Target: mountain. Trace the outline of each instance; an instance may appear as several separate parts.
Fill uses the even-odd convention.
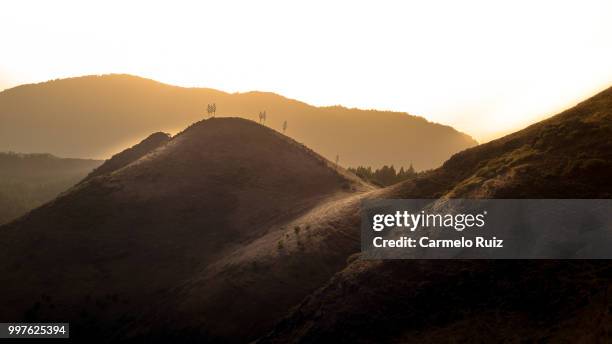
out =
[[[105,170],[76,185],[61,196],[0,229],[0,321],[70,321],[73,338],[100,341],[171,342],[350,342],[465,341],[517,341],[521,336],[535,341],[604,341],[609,330],[609,287],[612,283],[612,265],[605,261],[509,261],[475,260],[432,261],[418,260],[388,261],[360,261],[360,201],[379,198],[491,197],[504,198],[605,198],[610,196],[612,113],[612,88],[564,112],[504,138],[458,153],[439,168],[387,188],[376,189],[296,141],[260,124],[237,118],[216,118],[198,122],[171,138],[159,133],[109,160]]]
[[[32,154],[0,153],[0,224],[8,222],[24,214],[28,211],[49,201],[78,182],[102,162],[97,160],[59,158],[49,154]]]
[[[287,134],[331,160],[339,154],[343,166],[365,166],[380,167],[384,165],[409,166],[411,162],[418,171],[437,167],[452,154],[477,144],[474,140],[450,127],[429,122],[422,118],[404,113],[368,110],[349,109],[338,106],[328,107],[316,107],[272,93],[258,92],[236,93],[231,94],[211,89],[177,87],[129,75],[104,75],[79,77],[19,86],[0,93],[0,149],[24,152],[45,151],[64,156],[96,157],[105,158],[151,133],[161,131],[173,133],[206,116],[206,104],[216,103],[218,116],[234,115],[257,121],[257,114],[264,109],[267,113],[267,125],[280,131],[284,122],[288,123]]]
[[[304,343],[341,341],[366,343],[401,342],[469,342],[607,342],[612,328],[610,317],[612,302],[609,293],[612,282],[612,264],[608,261],[585,260],[545,261],[463,260],[433,260],[367,261],[355,260],[307,298],[267,336],[258,342],[263,343],[297,342]],[[558,115],[513,134],[455,155],[439,168],[407,182],[385,189],[377,197],[390,198],[612,198],[612,188],[612,87]],[[358,236],[358,228],[354,228],[351,235]]]
[[[315,209],[321,214],[328,214],[333,209],[322,209],[323,205],[357,198],[373,188],[301,144],[267,127],[240,118],[216,118],[198,122],[172,138],[158,133],[106,162],[85,180],[53,200],[15,221],[0,228],[0,291],[4,296],[0,302],[0,320],[69,320],[75,337],[84,336],[107,340],[114,336],[137,337],[143,333],[167,330],[188,336],[196,324],[199,336],[235,341],[261,333],[303,297],[315,289],[344,264],[328,265],[323,254],[309,266],[303,263],[307,242],[321,242],[320,250],[328,251],[327,256],[340,256],[310,232],[316,229],[294,222]],[[276,278],[297,273],[311,281],[285,282]],[[230,316],[237,319],[250,318],[250,324],[218,322]],[[299,250],[295,249],[297,237],[304,238]],[[265,276],[263,282],[253,281],[259,273]],[[242,328],[242,332],[228,332],[231,326]],[[241,271],[244,260],[248,260],[248,271]],[[266,298],[277,288],[278,298]],[[262,312],[263,301],[267,301],[266,312]],[[304,270],[296,272],[296,263]]]

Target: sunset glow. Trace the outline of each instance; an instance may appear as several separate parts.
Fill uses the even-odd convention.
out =
[[[564,109],[612,84],[612,1],[372,1],[368,2],[346,1],[215,1],[172,2],[158,3],[147,1],[20,1],[3,1],[0,7],[0,31],[3,39],[0,63],[0,89],[57,78],[90,74],[129,73],[176,85],[209,87],[231,92],[255,90],[271,91],[315,105],[335,105],[403,111],[455,127],[482,142],[498,137]]]

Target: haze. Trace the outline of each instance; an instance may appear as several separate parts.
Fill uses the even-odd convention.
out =
[[[89,1],[3,1],[0,12],[0,31],[2,35],[2,57],[0,61],[0,89],[27,83],[88,74],[125,73],[134,74],[177,85],[210,87],[232,92],[255,90],[271,91],[316,105],[340,104],[351,107],[404,111],[452,126],[484,142],[558,112],[612,84],[612,1],[461,1],[368,1],[305,1],[300,3],[283,1],[153,2]]]

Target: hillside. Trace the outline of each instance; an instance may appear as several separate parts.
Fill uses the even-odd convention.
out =
[[[151,133],[160,131],[173,133],[206,116],[206,104],[217,103],[217,116],[233,115],[256,121],[258,112],[265,110],[267,114],[267,125],[279,131],[284,121],[288,122],[287,134],[332,161],[339,153],[342,166],[365,166],[380,167],[384,165],[409,166],[412,162],[417,171],[437,167],[454,153],[477,144],[474,140],[450,127],[429,122],[422,118],[403,113],[350,109],[339,107],[316,107],[271,93],[253,92],[231,94],[211,89],[176,87],[129,75],[104,75],[72,78],[19,86],[0,93],[0,149],[24,152],[44,151],[63,156],[107,158],[124,147],[132,145]]]
[[[177,321],[183,317],[206,322],[197,332],[202,337],[234,339],[253,334],[252,329],[234,334],[211,320],[229,315],[235,319],[249,315],[260,334],[264,325],[270,327],[275,320],[339,269],[341,265],[307,276],[313,282],[295,283],[272,301],[269,312],[248,313],[244,310],[265,299],[246,298],[232,283],[244,281],[228,279],[235,271],[231,265],[243,248],[265,244],[265,254],[272,254],[291,265],[265,270],[269,261],[262,260],[260,265],[268,282],[279,283],[274,273],[285,270],[293,274],[299,258],[290,259],[293,244],[287,238],[283,249],[279,247],[279,239],[294,231],[293,220],[336,199],[352,199],[373,189],[355,177],[293,140],[257,123],[237,118],[219,118],[198,122],[170,139],[162,134],[162,143],[139,158],[149,140],[115,156],[120,163],[106,173],[97,173],[51,202],[10,224],[0,227],[0,291],[4,296],[0,302],[0,320],[69,320],[76,336],[85,334],[104,340],[119,334],[130,337],[139,333],[126,333],[117,325],[121,319],[130,331],[187,331],[191,324]],[[199,284],[187,291],[198,291],[194,296],[184,295],[185,286]],[[219,284],[202,284],[212,273]],[[257,264],[249,264],[253,271],[259,271]],[[111,159],[97,171],[114,163]],[[264,288],[254,292],[267,294]]]
[[[552,261],[455,260],[451,261],[412,260],[396,261],[365,261],[356,260],[335,276],[323,287],[308,297],[260,343],[314,343],[339,341],[369,343],[392,342],[445,342],[451,339],[457,342],[607,342],[612,329],[610,289],[612,285],[612,264],[607,261],[574,260]],[[376,197],[389,198],[422,198],[443,197],[466,198],[610,198],[612,194],[612,108],[612,87],[575,107],[516,133],[455,155],[440,168],[414,179],[384,190]],[[360,229],[354,227],[352,234],[357,237]]]
[[[0,224],[8,222],[24,214],[28,211],[49,201],[78,182],[102,162],[97,160],[59,158],[49,154],[30,154],[0,153]]]
[[[158,132],[153,134],[152,134],[137,144],[129,148],[114,155],[99,166],[89,174],[87,176],[84,180],[85,181],[95,177],[111,173],[122,168],[139,159],[170,141],[171,137],[170,134]]]

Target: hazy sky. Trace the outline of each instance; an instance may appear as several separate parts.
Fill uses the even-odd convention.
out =
[[[86,74],[130,73],[177,85],[210,87],[228,91],[262,90],[275,92],[316,105],[342,104],[346,106],[404,111],[453,126],[472,135],[482,143],[554,113],[612,84],[612,1],[490,1],[312,1],[164,1],[4,1],[0,2],[0,89],[26,83]]]

